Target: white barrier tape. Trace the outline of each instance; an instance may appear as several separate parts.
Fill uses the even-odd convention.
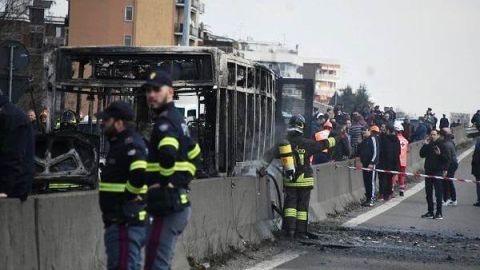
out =
[[[466,179],[452,178],[441,176],[428,175],[419,173],[403,172],[387,170],[377,169],[374,170],[369,168],[356,167],[352,166],[341,165],[335,164],[336,167],[342,167],[355,170],[373,171],[392,174],[395,175],[401,175],[419,177],[427,178],[431,178],[443,180],[450,180],[465,183],[480,183],[480,181]]]

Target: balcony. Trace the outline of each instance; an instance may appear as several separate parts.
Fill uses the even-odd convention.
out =
[[[192,10],[193,12],[197,12],[201,14],[205,13],[204,12],[205,6],[205,4],[199,0],[191,0]],[[185,3],[185,0],[176,0],[176,4],[177,6],[181,6],[183,7]]]
[[[339,80],[339,76],[334,74],[322,73],[317,73],[316,76],[316,80],[326,81],[337,82]]]
[[[65,46],[66,44],[66,38],[64,37],[54,37],[46,36],[44,42],[47,45],[52,45],[57,47],[60,46]]]
[[[200,29],[192,26],[190,26],[190,37],[197,38],[201,38],[201,33]],[[183,23],[176,23],[175,26],[175,35],[183,35]]]

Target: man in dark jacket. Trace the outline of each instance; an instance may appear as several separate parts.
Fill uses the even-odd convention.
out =
[[[455,173],[458,168],[458,162],[456,150],[456,146],[453,140],[453,135],[450,128],[445,128],[440,131],[441,136],[444,138],[444,145],[449,157],[449,163],[447,171],[447,178],[455,178]],[[453,180],[443,180],[443,196],[444,206],[457,206],[457,199],[455,186]]]
[[[8,97],[2,95],[0,90],[0,184],[0,197],[6,197],[19,198],[22,200],[26,200],[33,181],[34,171],[34,142],[32,128],[29,120],[23,111],[8,101]]]
[[[449,162],[449,157],[438,130],[432,130],[428,139],[426,139],[425,143],[420,150],[420,157],[425,158],[425,166],[424,164],[425,174],[435,176],[445,176]],[[420,217],[424,218],[443,219],[442,212],[443,180],[434,178],[426,177],[425,182],[426,198],[428,206],[428,212]],[[436,206],[437,213],[434,216],[433,191],[435,188]]]
[[[370,207],[373,206],[376,198],[375,195],[376,174],[375,170],[379,160],[379,145],[377,136],[373,135],[372,132],[379,133],[379,129],[377,126],[373,126],[369,129],[366,127],[362,128],[362,135],[364,139],[358,146],[357,157],[357,166],[371,169],[372,171],[363,170],[363,178],[366,194],[365,192],[366,200],[362,205]]]
[[[411,138],[411,142],[424,140],[428,133],[429,133],[427,125],[425,123],[425,119],[422,117],[419,118],[419,123],[414,133]]]
[[[448,118],[447,119],[445,114],[443,114],[443,116],[440,120],[440,125],[439,127],[441,131],[444,128],[448,128],[450,125]]]
[[[478,139],[476,145],[475,150],[473,156],[471,164],[472,166],[472,173],[475,177],[477,182],[476,185],[477,198],[477,202],[473,204],[475,205],[474,206],[480,207],[480,139]]]
[[[403,130],[403,135],[410,143],[412,140],[412,134],[413,128],[409,118],[405,118],[402,124],[404,131]]]
[[[338,140],[334,149],[333,148],[332,159],[335,161],[342,161],[346,160],[350,157],[351,153],[350,139],[346,131],[346,125],[342,126],[332,134],[330,135],[332,136],[338,139]]]
[[[471,122],[480,132],[480,110],[477,110],[477,111],[474,115],[471,120]]]
[[[400,171],[400,143],[395,133],[394,127],[391,125],[387,125],[385,133],[383,133],[379,136],[380,152],[380,157],[379,161],[378,168],[384,170],[396,171]],[[379,172],[379,188],[380,198],[383,198],[385,200],[389,200],[393,192],[393,174]]]

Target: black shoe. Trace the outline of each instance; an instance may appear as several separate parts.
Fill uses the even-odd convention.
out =
[[[433,218],[434,216],[434,214],[430,212],[427,212],[427,213],[421,216],[421,218]]]
[[[404,197],[404,192],[402,191],[400,191],[399,194],[400,197]]]
[[[477,202],[473,204],[473,206],[480,207],[480,202]]]
[[[437,212],[433,218],[434,219],[442,220],[443,218],[442,214],[438,213]]]

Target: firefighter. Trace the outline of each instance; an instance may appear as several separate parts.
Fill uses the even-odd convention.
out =
[[[112,103],[101,113],[97,114],[97,118],[102,120],[103,131],[107,138],[110,146],[105,165],[101,173],[101,181],[99,185],[99,201],[105,228],[104,238],[107,257],[107,269],[112,270],[120,269],[137,270],[141,268],[141,250],[145,242],[146,233],[145,229],[146,213],[142,197],[146,192],[145,177],[147,148],[143,139],[133,128],[131,122],[135,117],[130,105],[124,102],[118,101]]]
[[[2,94],[0,89],[0,198],[18,198],[23,201],[26,200],[32,186],[34,175],[34,137],[32,127],[28,118],[19,108],[9,101],[8,97]]]
[[[191,214],[189,195],[189,184],[196,173],[196,168],[200,158],[200,147],[191,140],[188,127],[184,121],[184,117],[176,110],[173,100],[174,92],[170,75],[162,70],[150,73],[149,79],[143,87],[146,92],[147,103],[154,114],[154,124],[149,147],[147,174],[149,186],[147,196],[147,211],[153,218],[153,224],[148,229],[148,240],[146,254],[145,270],[170,269],[178,235],[182,233],[189,221]]]
[[[285,141],[280,143],[265,153],[263,162],[264,167],[260,169],[261,175],[265,174],[265,169],[274,158],[280,158],[283,166],[283,183],[285,195],[284,208],[284,230],[289,238],[308,239],[307,229],[308,217],[308,212],[310,197],[310,193],[314,186],[314,180],[313,171],[310,165],[310,156],[320,153],[324,150],[335,146],[336,141],[333,137],[318,141],[304,137],[305,121],[303,115],[295,115],[289,120],[288,133]]]
[[[400,159],[400,172],[405,174],[407,166],[407,161],[409,149],[409,143],[407,139],[403,136],[404,128],[402,124],[400,123],[396,123],[395,125],[395,129],[397,136],[398,139],[400,143],[400,151],[401,149],[399,161]],[[398,178],[399,186],[399,195],[403,198],[406,186],[406,175],[404,174],[400,174],[394,177],[395,182]]]
[[[59,125],[59,129],[62,130],[76,130],[78,126],[78,121],[75,112],[71,111],[72,110],[68,110],[64,112],[63,112],[60,119]]]

